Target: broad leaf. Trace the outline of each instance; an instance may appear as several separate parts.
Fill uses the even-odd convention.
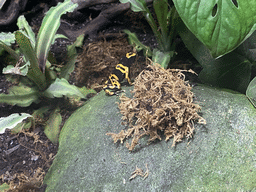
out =
[[[186,46],[192,54],[197,60],[203,68],[203,69],[199,76],[202,82],[210,84],[214,86],[236,90],[244,93],[249,83],[251,74],[251,66],[250,61],[247,57],[249,56],[248,49],[243,48],[244,44],[240,45],[234,52],[229,53],[220,58],[216,59],[213,58],[210,53],[206,46],[195,37],[193,33],[189,31],[183,23],[184,22],[179,22],[178,32]],[[245,42],[250,41],[251,37],[245,41]]]
[[[239,52],[243,55],[252,63],[256,61],[256,31],[253,32],[251,36],[242,43],[237,49],[238,51],[239,49]]]
[[[250,83],[246,91],[246,95],[251,102],[254,106],[256,109],[256,76]]]
[[[31,88],[26,86],[20,85],[16,86],[14,86],[9,89],[8,92],[9,92],[8,94],[2,93],[0,95],[0,103],[5,103],[11,105],[17,105],[22,107],[26,107],[30,105],[31,105],[32,102],[38,103],[39,101],[39,95],[40,97],[39,91],[35,88]]]
[[[15,128],[18,124],[22,123],[22,121],[28,118],[33,118],[30,114],[24,113],[19,113],[21,114],[15,113],[7,117],[1,117],[0,120],[0,134],[3,134],[4,133],[6,129],[11,129]]]
[[[44,132],[47,137],[52,143],[57,144],[58,142],[58,138],[60,131],[60,127],[62,120],[61,113],[60,115],[60,110],[61,109],[57,108],[50,114],[49,120],[46,123],[46,125],[44,129]]]
[[[211,85],[230,89],[245,93],[247,87],[249,83],[251,75],[251,64],[245,57],[240,55],[236,52],[234,51],[216,60],[212,60],[201,72],[199,76],[201,80],[205,83],[211,84]]]
[[[66,0],[62,3],[57,3],[59,4],[55,7],[50,8],[43,20],[37,37],[36,48],[36,52],[39,62],[40,69],[44,71],[45,67],[45,65],[50,47],[54,40],[55,36],[55,35],[60,25],[60,19],[61,15],[66,13],[67,12],[71,12],[79,5],[75,3],[74,3],[70,0]]]
[[[56,97],[60,98],[58,97],[68,96],[66,97],[73,96],[78,96],[82,98],[86,97],[79,91],[79,90],[76,86],[69,84],[69,83],[66,79],[62,78],[62,79],[57,78],[49,87],[49,88],[45,90],[44,94],[45,96],[51,98]]]
[[[213,57],[218,57],[230,52],[236,48],[254,32],[256,28],[256,1],[230,0],[173,0],[176,8],[180,16],[186,25],[196,37],[206,45],[210,50]]]
[[[214,60],[209,50],[202,42],[198,40],[192,32],[188,29],[184,23],[180,20],[177,29],[179,35],[182,39],[182,40],[190,52],[200,64],[203,68],[209,65],[210,62]],[[178,53],[179,55],[179,52]]]

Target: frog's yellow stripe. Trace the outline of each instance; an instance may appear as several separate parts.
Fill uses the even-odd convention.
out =
[[[136,56],[136,53],[132,53],[130,52],[126,54],[126,56],[129,60],[130,57]]]
[[[121,81],[123,81],[123,79],[127,79],[127,80],[130,85],[132,84],[130,79],[129,76],[129,68],[133,61],[133,59],[129,59],[137,55],[135,54],[137,53],[130,52],[126,54],[126,60],[122,60],[121,58],[121,63],[117,64],[114,71],[110,74],[109,79],[104,83],[106,84],[103,88],[106,93],[107,94],[111,96],[114,95],[121,90]],[[120,75],[119,73],[120,70]]]

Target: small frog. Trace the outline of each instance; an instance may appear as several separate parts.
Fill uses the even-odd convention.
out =
[[[132,52],[128,52],[125,57],[121,58],[120,62],[116,66],[115,68],[110,75],[109,78],[105,83],[106,84],[103,88],[103,89],[106,93],[106,94],[111,96],[116,94],[121,91],[121,83],[125,78],[131,86],[132,83],[129,77],[129,71],[130,67],[135,60],[136,56],[136,53]]]

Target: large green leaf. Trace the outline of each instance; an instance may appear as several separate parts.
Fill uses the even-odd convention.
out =
[[[211,84],[211,85],[230,89],[245,93],[247,87],[249,83],[251,75],[251,64],[246,58],[235,51],[232,52],[216,60],[212,60],[201,72],[199,76],[201,80],[205,83]]]
[[[62,79],[57,78],[49,87],[44,93],[45,96],[51,98],[56,97],[60,98],[58,97],[68,96],[66,97],[73,96],[78,96],[82,98],[86,97],[79,91],[79,90],[76,86],[69,84],[69,83],[66,79],[62,78]]]
[[[251,102],[254,106],[256,109],[256,76],[250,83],[246,91],[246,95]]]
[[[251,36],[247,39],[237,48],[239,51],[243,55],[252,63],[256,61],[256,46],[255,41],[256,43],[256,31],[254,31]]]
[[[22,107],[26,107],[30,105],[33,102],[37,103],[40,101],[39,98],[40,95],[38,90],[35,88],[31,88],[27,86],[21,85],[17,85],[19,86],[14,86],[9,89],[8,92],[9,92],[8,94],[2,93],[0,95],[0,103],[5,103],[11,105],[17,105]]]
[[[253,59],[252,54],[247,50],[253,48],[247,45],[251,40],[253,36],[248,39],[235,50],[233,52],[229,53],[218,59],[214,59],[211,55],[209,49],[201,42],[196,38],[194,34],[187,29],[183,22],[179,22],[179,27],[177,28],[178,32],[186,46],[203,68],[203,70],[199,76],[202,82],[210,84],[214,86],[236,90],[244,93],[249,83],[251,75],[251,63]]]
[[[210,62],[212,62],[214,59],[210,53],[209,49],[200,41],[195,37],[195,36],[186,26],[180,19],[178,22],[177,30],[179,35],[182,39],[182,40],[190,52],[200,64],[203,68],[208,66]],[[178,53],[179,55],[179,52]]]
[[[22,123],[22,121],[28,118],[33,118],[33,116],[30,116],[32,115],[26,113],[22,113],[18,114],[19,113],[14,113],[7,117],[1,117],[0,120],[0,134],[3,134],[4,133],[6,129],[11,129],[15,128],[18,124]]]
[[[256,1],[254,0],[210,0],[173,0],[176,8],[180,16],[186,25],[196,37],[206,45],[210,50],[213,57],[218,57],[223,55],[234,50],[238,46],[254,32],[256,28]]]
[[[61,15],[67,13],[65,12],[70,12],[74,10],[78,5],[79,4],[74,3],[70,0],[66,0],[62,3],[57,3],[59,4],[55,7],[50,8],[43,20],[37,37],[36,48],[36,53],[39,61],[39,65],[42,70],[44,71],[45,65],[50,47],[53,41],[54,41],[55,35],[60,25],[60,19]]]

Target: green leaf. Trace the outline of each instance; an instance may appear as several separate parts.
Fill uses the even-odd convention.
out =
[[[60,19],[61,15],[66,13],[67,12],[71,12],[79,5],[75,3],[74,3],[70,0],[66,0],[62,3],[57,3],[59,4],[55,7],[51,7],[49,11],[46,14],[43,20],[37,37],[36,48],[36,52],[38,59],[40,68],[44,71],[45,67],[45,65],[50,47],[54,40],[55,35],[60,25]]]
[[[195,36],[185,25],[182,21],[181,19],[179,22],[178,20],[179,25],[178,23],[177,30],[179,35],[182,39],[182,40],[190,52],[200,64],[203,68],[204,68],[210,65],[208,64],[214,60],[209,50],[202,42],[198,40]]]
[[[52,69],[52,65],[51,64],[47,59],[46,64],[45,71],[45,75],[47,83],[47,85],[49,85],[57,78],[57,74],[55,70]]]
[[[35,35],[25,18],[24,15],[22,15],[18,18],[17,22],[17,26],[18,26],[20,31],[25,33],[29,38],[33,48],[35,48]]]
[[[130,3],[131,9],[132,11],[137,12],[143,11],[147,11],[147,8],[145,0],[118,0],[122,3]]]
[[[30,68],[27,75],[38,87],[40,90],[44,90],[46,87],[46,82],[45,77],[39,68],[38,60],[36,56],[36,54],[30,42],[30,41],[22,32],[18,31],[15,34],[16,39],[18,44],[19,44],[20,48],[25,56],[26,60],[30,62]]]
[[[167,69],[168,66],[170,61],[174,54],[174,52],[173,51],[169,52],[163,52],[157,49],[154,49],[153,52],[152,60],[154,63],[158,63],[159,64],[165,69]]]
[[[4,133],[6,129],[11,129],[15,128],[18,124],[22,123],[22,121],[28,118],[33,118],[30,114],[24,113],[19,113],[21,114],[15,113],[7,117],[1,117],[0,120],[0,134],[3,134]]]
[[[244,48],[244,44],[240,45],[237,49],[232,52],[227,54],[222,57],[215,60],[211,55],[209,49],[201,42],[195,37],[193,33],[189,31],[183,22],[179,22],[179,26],[177,28],[178,32],[186,46],[203,68],[199,76],[202,82],[210,84],[214,86],[218,86],[219,87],[232,89],[244,93],[249,83],[251,74],[251,65],[247,58],[249,55],[248,49],[251,47]],[[250,41],[251,37],[245,41],[245,42]]]
[[[54,41],[59,38],[66,39],[67,39],[69,38],[62,34],[55,34],[52,44],[54,44]]]
[[[247,87],[250,81],[251,73],[251,64],[245,57],[238,54],[238,53],[234,51],[216,60],[213,60],[205,67],[204,68],[199,75],[200,79],[205,83],[211,84],[211,85],[230,89],[245,93]]]
[[[128,30],[124,30],[122,31],[128,35],[128,40],[130,44],[135,46],[135,48],[137,51],[138,52],[142,50],[143,50],[144,56],[145,56],[151,57],[152,56],[152,52],[150,48],[151,47],[146,46],[140,42],[135,33],[133,33]]]
[[[254,77],[254,78],[250,83],[246,91],[246,95],[251,102],[254,106],[256,109],[256,77]]]
[[[60,115],[60,110],[61,109],[57,108],[50,114],[49,120],[46,123],[46,125],[44,129],[44,132],[47,137],[52,143],[56,144],[58,143],[58,139],[60,131],[60,127],[62,120],[61,113]]]
[[[77,58],[77,54],[76,47],[81,47],[83,46],[84,34],[81,34],[72,45],[67,46],[67,58],[68,62],[65,65],[61,70],[60,76],[58,77],[63,78],[64,78],[68,80],[69,78],[69,76],[73,71],[75,67],[75,63]]]
[[[32,121],[24,121],[22,122],[12,129],[11,128],[11,133],[14,134],[20,133],[22,130],[26,130],[30,129],[33,124],[34,127],[34,120],[30,120]]]
[[[36,88],[32,88],[22,85],[17,85],[19,86],[14,86],[9,89],[8,92],[10,93],[6,94],[2,93],[0,95],[0,103],[5,103],[11,105],[17,105],[22,107],[26,107],[30,105],[31,105],[32,102],[38,103],[40,101],[39,98],[40,95],[37,89]]]
[[[73,96],[78,96],[82,98],[86,97],[79,91],[79,90],[76,86],[72,85],[71,86],[67,80],[63,78],[61,79],[57,78],[54,83],[51,84],[47,90],[43,93],[46,97],[51,98],[55,97],[59,97],[68,96],[66,97]]]
[[[256,39],[256,31],[254,31],[254,33],[240,45],[237,49],[242,55],[243,55],[252,63],[256,61],[256,43],[255,45]]]
[[[245,40],[255,31],[256,27],[256,1],[247,1],[239,0],[241,1],[223,0],[195,0],[191,1],[185,0],[173,0],[176,8],[180,16],[186,25],[195,36],[209,49],[213,57],[219,57],[233,50],[241,44]],[[237,2],[237,4],[233,2]]]

